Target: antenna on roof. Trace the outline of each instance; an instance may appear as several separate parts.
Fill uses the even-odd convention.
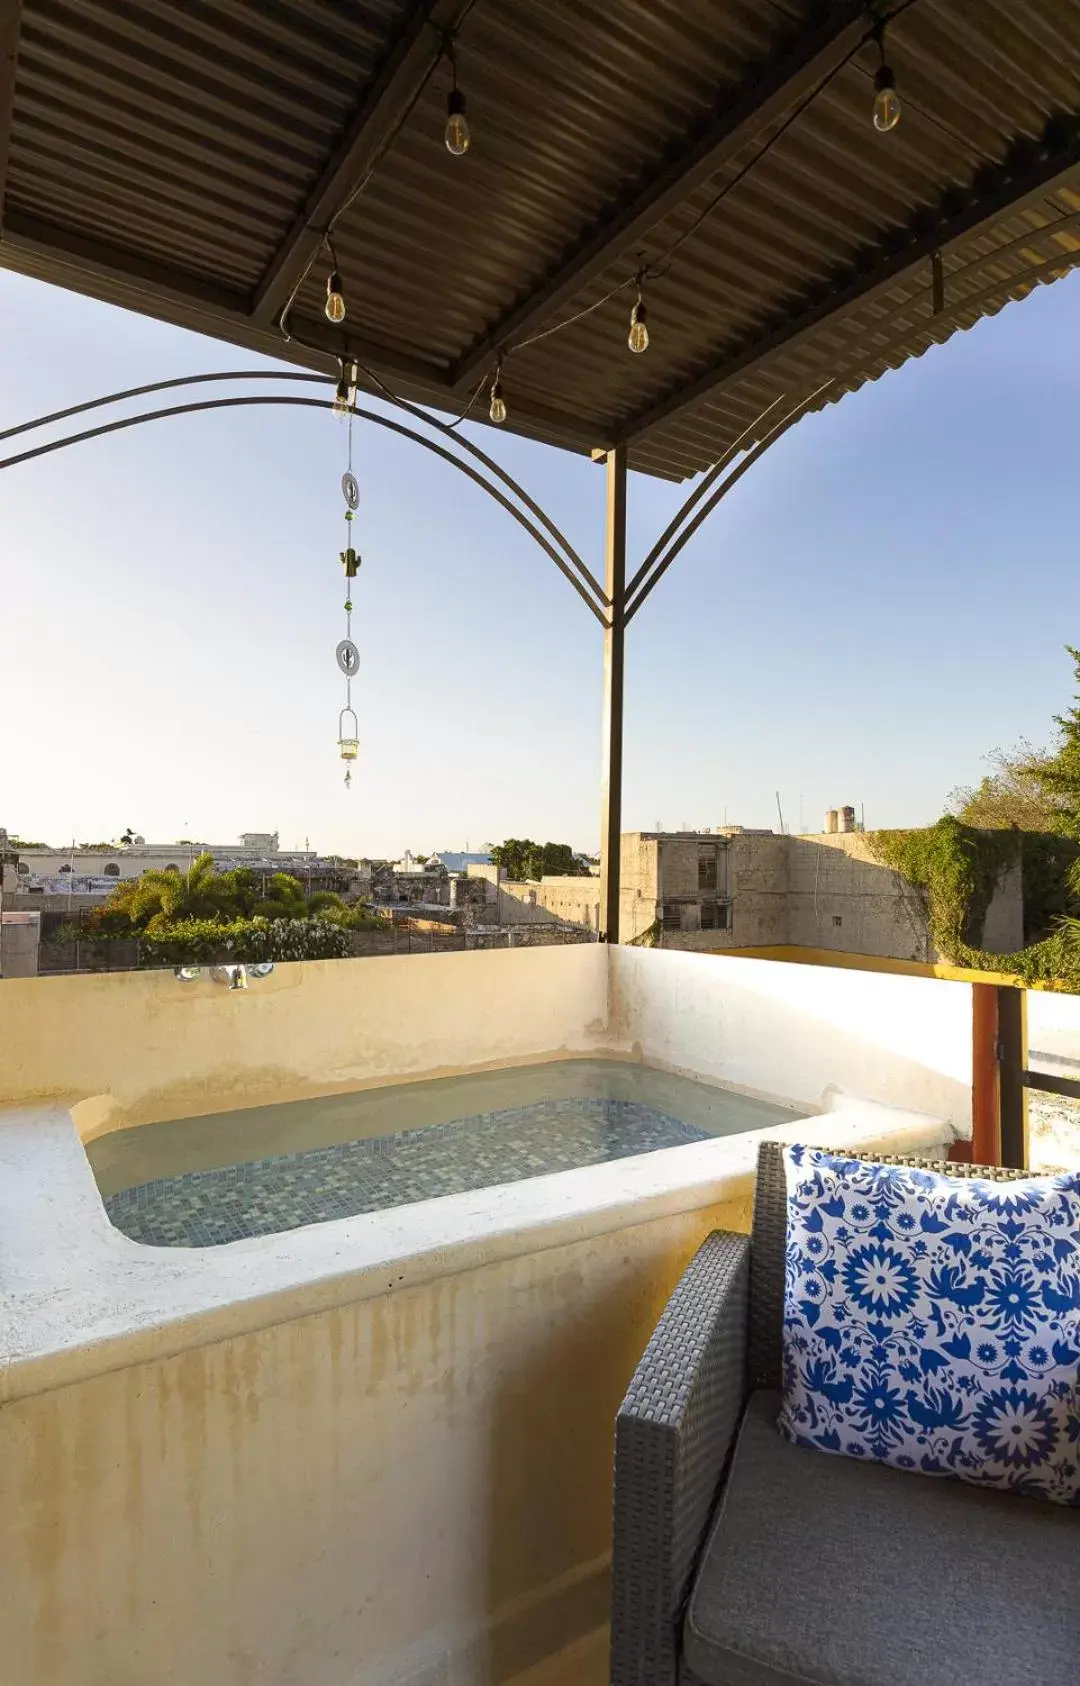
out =
[[[782,835],[785,833],[785,827],[779,790],[775,794],[779,817],[780,831]]]

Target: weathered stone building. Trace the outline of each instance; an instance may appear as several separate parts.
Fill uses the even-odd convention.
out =
[[[852,831],[795,836],[730,828],[702,833],[627,833],[622,836],[621,940],[649,940],[666,947],[708,950],[774,948],[820,949],[923,962],[937,961],[921,893],[876,859],[864,834]],[[557,878],[526,885],[499,882],[499,902],[524,902],[562,920],[596,930],[600,882],[594,878]],[[1001,879],[984,921],[982,945],[999,953],[1023,947],[1022,881],[1018,867]],[[515,915],[504,906],[501,916],[510,923]]]

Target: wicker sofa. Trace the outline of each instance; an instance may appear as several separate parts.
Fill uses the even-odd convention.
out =
[[[786,1201],[781,1145],[766,1142],[761,1148],[751,1236],[715,1232],[704,1242],[677,1286],[638,1367],[616,1421],[611,1675],[614,1686],[999,1686],[1073,1686],[1080,1680],[1080,1512],[1053,1504],[796,1447],[778,1434]],[[1021,1172],[955,1164],[949,1173],[1007,1179]],[[877,1161],[942,1169],[940,1162],[868,1154]]]

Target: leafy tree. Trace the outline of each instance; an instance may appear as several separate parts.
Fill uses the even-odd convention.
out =
[[[490,850],[493,862],[505,872],[508,878],[514,881],[521,881],[531,878],[539,878],[542,866],[542,853],[538,845],[531,840],[510,838]]]
[[[959,787],[951,793],[946,805],[948,812],[968,826],[994,830],[1014,828],[1030,832],[1058,831],[1062,812],[1061,800],[1049,796],[1033,768],[1048,757],[1023,739],[1012,750],[995,749],[984,758],[992,770],[975,786]]]
[[[186,872],[170,869],[146,871],[141,877],[120,883],[104,907],[109,913],[125,915],[135,929],[152,929],[156,923],[194,918],[214,918],[221,912],[214,894],[214,882],[217,878],[210,853],[205,851],[193,861]]]
[[[571,845],[548,842],[543,846],[542,859],[542,876],[580,876],[587,875],[587,870],[578,860]]]
[[[288,873],[273,873],[268,880],[252,869],[241,867],[222,873],[215,872],[210,852],[203,852],[183,874],[176,869],[150,870],[139,878],[122,882],[90,922],[101,935],[152,933],[185,921],[206,921],[224,924],[258,917],[264,920],[306,920],[336,916],[338,924],[349,911],[340,896],[327,890],[307,896],[300,881]]]
[[[1048,829],[1074,839],[1080,839],[1080,689],[1066,714],[1053,717],[1061,735],[1054,753],[1034,757],[1028,765],[1028,770],[1049,802],[1054,805],[1054,819]],[[1080,688],[1080,650],[1067,644],[1066,649],[1073,663],[1076,683]]]
[[[538,880],[545,876],[570,875],[587,875],[587,869],[578,862],[571,845],[548,842],[542,845],[530,839],[507,839],[504,843],[492,847],[490,852],[494,863],[502,868],[512,881]]]
[[[1080,688],[1070,709],[1054,718],[1059,734],[1055,748],[1040,751],[1023,741],[1012,752],[997,750],[987,757],[992,770],[976,787],[962,787],[952,793],[948,805],[953,815],[968,825],[990,829],[1018,828],[1025,831],[1050,833],[1080,842]],[[1076,683],[1080,687],[1080,649],[1066,645],[1066,649],[1073,663]]]

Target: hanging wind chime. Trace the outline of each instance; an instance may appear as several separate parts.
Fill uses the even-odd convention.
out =
[[[339,755],[346,764],[344,780],[346,788],[351,786],[351,763],[357,759],[359,746],[358,721],[352,706],[351,685],[359,664],[359,654],[351,635],[352,583],[358,571],[361,560],[352,543],[352,524],[359,499],[359,488],[352,469],[353,417],[351,407],[347,407],[348,443],[348,466],[340,481],[345,503],[346,545],[340,556],[345,575],[345,637],[337,644],[336,657],[338,666],[345,679],[345,705],[339,716]],[[349,395],[343,368],[341,386],[346,386],[346,406],[349,406]]]

